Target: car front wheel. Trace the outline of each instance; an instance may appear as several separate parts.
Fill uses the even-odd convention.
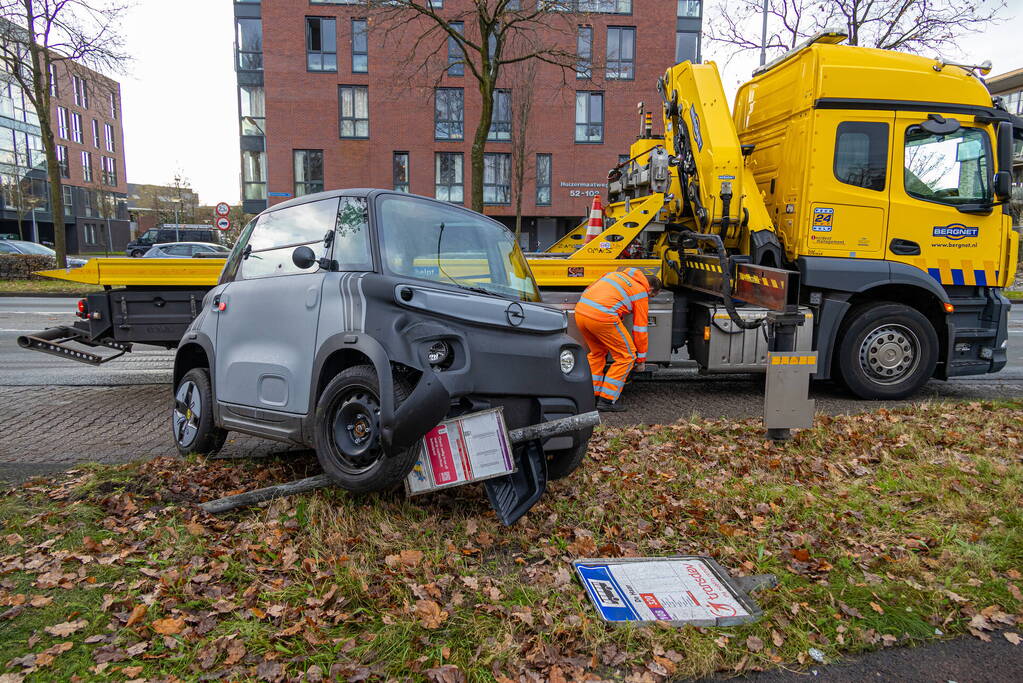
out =
[[[380,439],[380,413],[379,384],[374,368],[365,364],[345,369],[332,379],[323,392],[317,404],[315,430],[315,446],[318,459],[325,473],[342,488],[352,492],[365,493],[389,489],[401,483],[411,470],[416,460],[417,452],[415,447],[391,453],[385,452]],[[401,377],[394,377],[394,404],[396,409],[407,397],[412,389]]]

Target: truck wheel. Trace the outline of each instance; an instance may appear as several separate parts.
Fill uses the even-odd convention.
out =
[[[418,454],[415,447],[389,454],[384,453],[380,440],[379,416],[380,412],[378,380],[373,366],[361,365],[347,368],[332,379],[323,392],[317,404],[315,430],[315,446],[318,459],[325,473],[341,487],[351,492],[364,493],[388,489],[400,483],[410,472]],[[394,400],[396,409],[411,392],[411,387],[401,377],[394,377]]]
[[[194,453],[206,455],[214,454],[220,450],[224,444],[227,436],[227,431],[215,425],[213,419],[213,403],[212,390],[208,370],[204,368],[194,368],[186,373],[181,379],[175,391],[172,415],[172,427],[175,443],[182,456]]]
[[[930,321],[918,310],[893,302],[876,302],[852,309],[842,327],[837,357],[841,377],[852,392],[862,399],[901,399],[914,394],[933,376],[937,360],[938,337]]]
[[[552,480],[565,478],[578,469],[588,449],[588,443],[592,434],[592,428],[580,432],[580,443],[574,448],[556,451],[548,452],[548,478]]]

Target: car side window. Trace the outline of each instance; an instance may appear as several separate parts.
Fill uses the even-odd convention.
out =
[[[248,279],[314,273],[319,269],[318,264],[303,270],[294,265],[292,258],[295,248],[302,245],[309,245],[318,259],[326,256],[324,237],[336,227],[339,199],[333,198],[298,205],[265,213],[258,218],[242,254],[240,273],[242,279]]]
[[[373,267],[368,230],[368,205],[366,199],[361,197],[341,197],[337,218],[333,258],[338,262],[340,271],[370,271]]]
[[[927,201],[952,205],[989,201],[991,197],[990,176],[990,143],[986,132],[975,128],[962,128],[950,134],[940,135],[929,133],[918,126],[907,129],[905,145],[905,187],[908,195]]]
[[[834,158],[834,175],[840,182],[872,190],[881,191],[885,189],[887,170],[888,146],[888,124],[877,122],[841,122],[837,128]]]
[[[11,245],[0,242],[0,253],[4,253],[13,254],[20,253]]]

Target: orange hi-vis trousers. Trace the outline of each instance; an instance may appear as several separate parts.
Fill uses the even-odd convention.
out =
[[[636,362],[645,363],[648,349],[648,338],[649,286],[645,275],[638,268],[630,268],[622,272],[607,273],[584,291],[575,309],[575,321],[589,349],[588,357],[596,396],[614,402],[621,394],[625,381]],[[631,334],[622,321],[627,314],[633,314],[633,329]],[[611,355],[612,362],[605,372],[607,353]]]
[[[576,316],[576,324],[589,350],[588,357],[596,398],[604,398],[613,402],[618,399],[624,387],[625,382],[636,361],[635,347],[628,331],[620,319],[613,320],[598,320],[588,317]],[[605,372],[606,358],[610,352],[612,362]]]

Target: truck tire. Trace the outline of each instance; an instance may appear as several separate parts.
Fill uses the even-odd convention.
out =
[[[171,423],[173,437],[178,450],[183,455],[194,453],[209,455],[217,453],[225,443],[227,431],[216,426],[213,419],[213,402],[212,389],[208,369],[199,367],[191,369],[183,376],[175,389]]]
[[[839,373],[847,387],[857,396],[864,399],[900,399],[913,395],[932,377],[937,363],[938,337],[931,322],[917,310],[896,302],[876,302],[857,307],[850,311],[842,325],[836,357]]]
[[[414,447],[386,455],[380,443],[379,424],[379,384],[374,368],[366,364],[347,368],[334,377],[324,390],[317,404],[315,422],[315,447],[318,459],[325,473],[342,488],[355,493],[367,493],[389,489],[401,483],[411,470],[416,460],[417,452]],[[394,403],[396,408],[411,394],[411,387],[403,378],[396,376],[394,380]]]
[[[580,432],[580,443],[574,448],[550,452],[547,453],[548,459],[548,479],[552,480],[565,478],[575,471],[580,465],[588,449],[588,443],[592,434],[592,428]]]

